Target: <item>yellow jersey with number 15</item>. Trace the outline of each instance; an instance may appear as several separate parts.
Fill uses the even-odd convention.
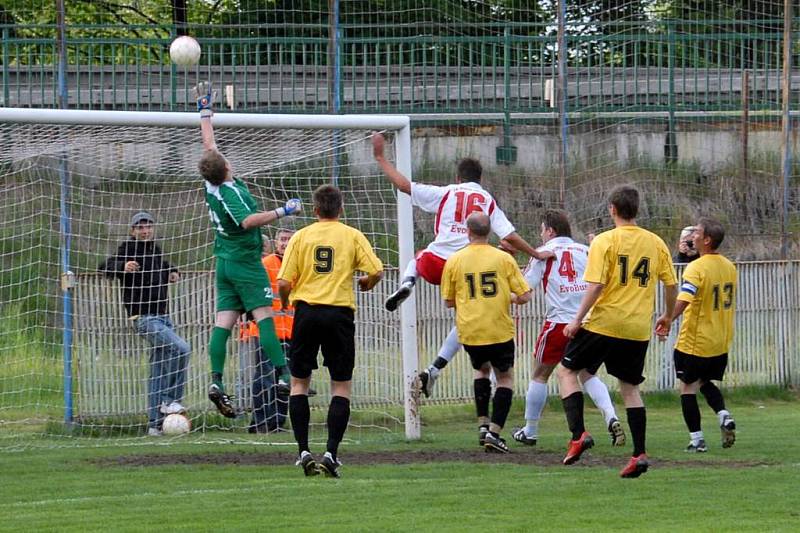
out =
[[[659,280],[668,286],[676,284],[676,277],[668,247],[660,237],[638,226],[621,226],[596,236],[591,243],[584,278],[586,282],[603,284],[605,288],[591,310],[583,327],[588,330],[599,334],[622,339],[645,341],[651,338],[656,289]]]
[[[455,301],[456,321],[459,342],[468,345],[482,346],[506,342],[514,338],[515,330],[514,323],[510,314],[511,293],[522,295],[530,290],[516,263],[509,254],[487,244],[471,244],[451,255],[445,264],[441,285],[442,299]]]
[[[737,271],[733,263],[720,254],[706,254],[689,264],[684,272],[678,299],[690,303],[684,312],[676,349],[687,354],[703,357],[711,357],[728,353],[733,336],[735,305],[737,286]]]
[[[278,278],[292,283],[291,303],[295,305],[299,300],[313,305],[325,305],[349,307],[356,310],[353,279],[355,271],[375,274],[383,270],[382,262],[375,254],[367,238],[358,230],[337,221],[325,221],[312,224],[296,232],[289,241],[279,273]]]

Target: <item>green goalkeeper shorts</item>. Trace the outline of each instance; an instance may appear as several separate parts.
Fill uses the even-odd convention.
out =
[[[261,262],[257,260],[246,262],[216,258],[216,286],[217,296],[216,311],[249,311],[261,307],[271,308],[273,297],[271,283],[268,275]]]

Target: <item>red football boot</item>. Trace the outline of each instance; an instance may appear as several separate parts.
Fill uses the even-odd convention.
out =
[[[649,463],[647,454],[643,453],[638,456],[632,457],[624,469],[620,472],[620,476],[624,478],[636,478],[647,471],[649,467]]]
[[[588,432],[584,431],[578,440],[570,440],[567,453],[563,460],[563,465],[569,465],[574,463],[580,459],[582,453],[589,448],[593,447],[594,443],[592,436]]]

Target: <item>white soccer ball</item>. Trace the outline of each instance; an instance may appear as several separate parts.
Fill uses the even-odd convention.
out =
[[[178,37],[171,43],[169,52],[171,60],[176,64],[182,66],[189,66],[197,64],[201,55],[201,48],[199,44],[193,37],[183,35]]]
[[[184,414],[171,414],[166,416],[162,425],[162,431],[164,435],[174,436],[188,433],[191,429],[191,422]]]

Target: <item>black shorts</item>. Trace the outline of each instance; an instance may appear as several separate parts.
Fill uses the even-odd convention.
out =
[[[328,368],[331,379],[335,381],[348,381],[352,379],[355,355],[354,335],[355,337],[354,311],[348,307],[321,305],[312,305],[299,301],[295,307],[294,320],[288,358],[292,376],[303,379],[310,377],[313,370],[318,369],[317,358],[320,348],[322,349],[323,365]]]
[[[601,365],[605,364],[608,373],[624,382],[637,385],[646,380],[642,374],[649,341],[642,341],[616,338],[592,332],[581,328],[567,346],[561,364],[568,369],[576,371],[584,369],[594,375]]]
[[[515,347],[513,339],[505,342],[487,345],[463,345],[470,358],[472,365],[475,370],[481,369],[487,362],[491,364],[494,369],[500,372],[505,372],[513,368],[514,364]]]
[[[684,383],[690,384],[700,380],[707,382],[713,380],[722,381],[728,362],[728,353],[710,357],[702,357],[684,353],[675,349],[673,358],[677,378]]]

